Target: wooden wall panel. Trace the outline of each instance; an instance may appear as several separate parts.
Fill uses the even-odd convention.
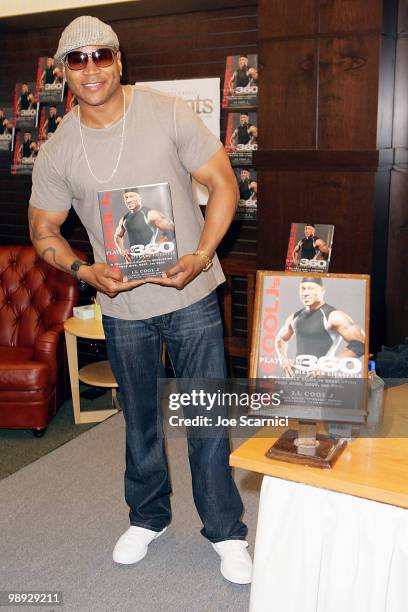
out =
[[[395,154],[395,165],[391,177],[388,246],[386,290],[387,310],[386,314],[387,328],[387,345],[393,345],[402,342],[408,335],[408,280],[405,261],[408,250],[408,109],[407,101],[408,81],[408,0],[399,0],[398,27],[398,34],[396,50],[393,143]]]
[[[389,248],[387,278],[387,343],[392,345],[402,341],[408,334],[408,276],[406,270],[405,262],[408,251],[408,199],[408,171],[392,171],[391,176],[391,190],[388,244]]]
[[[394,101],[393,145],[395,147],[408,147],[408,120],[407,103],[408,81],[408,38],[404,37],[399,39],[397,43],[396,62],[396,81]]]
[[[369,30],[374,30],[378,31],[382,20],[382,0],[369,0],[369,2],[356,0],[317,0],[319,9],[319,31],[325,33],[355,31],[363,32]]]
[[[271,37],[294,36],[303,36],[313,34],[316,28],[315,20],[316,12],[315,0],[280,0],[259,0],[259,40]]]
[[[316,42],[312,39],[304,39],[278,42],[274,41],[264,41],[260,43],[259,48],[262,66],[259,77],[262,94],[259,99],[258,107],[259,115],[259,134],[260,149],[315,148],[316,144],[316,92],[317,88],[316,69]]]
[[[379,52],[380,36],[356,36],[356,37],[324,39],[320,40],[318,133],[318,148],[325,149],[375,149],[377,144],[377,117],[379,74]]]
[[[405,0],[399,0],[398,6],[397,32],[399,36],[403,34],[408,32],[408,2]]]
[[[335,225],[334,247],[330,269],[332,272],[355,273],[370,273],[371,267],[373,213],[368,204],[374,199],[375,185],[375,173],[343,172],[276,172],[260,169],[258,172],[260,199],[268,203],[266,214],[264,208],[264,221],[258,225],[258,268],[283,270],[291,221],[301,221],[319,223],[330,223]],[[260,244],[268,246],[264,249],[260,248]]]

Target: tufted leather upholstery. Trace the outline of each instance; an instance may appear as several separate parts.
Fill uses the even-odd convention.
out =
[[[19,428],[44,429],[56,413],[64,384],[64,376],[65,352],[63,342],[63,321],[72,315],[72,309],[78,299],[77,281],[68,274],[59,271],[40,260],[32,246],[0,246],[0,428]]]

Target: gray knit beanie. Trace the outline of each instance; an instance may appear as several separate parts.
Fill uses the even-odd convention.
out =
[[[115,49],[119,49],[119,41],[117,35],[109,25],[94,17],[90,16],[82,16],[73,20],[64,30],[61,35],[57,51],[54,57],[56,62],[60,62],[65,56],[69,52],[80,47],[91,45],[104,45]]]

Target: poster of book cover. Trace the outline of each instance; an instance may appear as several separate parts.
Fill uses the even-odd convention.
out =
[[[240,220],[255,220],[257,213],[257,172],[253,168],[237,167],[234,170],[239,190],[239,198],[238,207],[236,212],[235,219]]]
[[[13,151],[14,139],[13,112],[12,106],[4,105],[0,103],[0,151]]]
[[[147,87],[179,97],[189,104],[192,109],[214,135],[220,139],[220,78],[206,78],[204,79],[186,79],[166,81],[144,82],[139,85],[143,87]],[[193,177],[192,182],[192,187],[195,200],[200,206],[206,206],[209,196],[207,188],[199,183]]]
[[[39,134],[40,142],[50,139],[57,129],[65,113],[65,103],[61,103],[57,104],[51,104],[48,106],[42,106],[41,108],[39,124]]]
[[[54,57],[40,57],[38,61],[36,88],[37,99],[43,104],[57,104],[63,100],[64,92],[64,81],[62,69],[54,64]]]
[[[14,150],[11,168],[11,174],[31,174],[32,172],[33,166],[38,153],[40,144],[39,141],[37,128],[32,128],[28,129],[16,130]]]
[[[157,277],[177,262],[178,257],[170,188],[168,182],[153,185],[131,186],[125,188],[98,192],[99,203],[107,263],[130,280],[148,277]]]
[[[259,379],[275,379],[280,392],[282,406],[295,418],[306,418],[310,409],[314,409],[313,418],[322,418],[322,412],[326,411],[326,418],[335,420],[336,410],[340,410],[340,417],[346,415],[352,421],[365,414],[366,408],[364,401],[368,366],[369,275],[322,275],[317,273],[303,274],[262,271],[258,272],[255,308],[257,328],[253,335],[250,376]]]
[[[331,255],[333,241],[334,229],[333,225],[306,223],[291,223],[285,269],[292,271],[315,272],[328,272]]]
[[[252,164],[253,151],[258,149],[257,139],[258,135],[257,128],[257,113],[244,111],[240,113],[229,113],[227,121],[227,125],[225,141],[225,147],[233,166],[248,165]]]
[[[225,109],[257,107],[258,85],[258,59],[257,54],[242,54],[240,55],[228,56],[226,60],[226,65],[222,106]]]
[[[14,101],[14,107],[13,111],[14,125],[17,128],[36,128],[38,125],[39,104],[36,95],[36,84],[33,82],[25,82],[15,84]]]

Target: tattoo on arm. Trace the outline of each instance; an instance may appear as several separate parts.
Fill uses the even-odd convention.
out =
[[[60,270],[66,272],[72,275],[72,271],[67,267],[59,263],[58,262],[56,258],[56,249],[53,247],[48,247],[39,253],[40,257],[46,261],[46,256],[49,255],[51,260],[50,263]],[[65,240],[62,238],[61,236],[62,240]]]

